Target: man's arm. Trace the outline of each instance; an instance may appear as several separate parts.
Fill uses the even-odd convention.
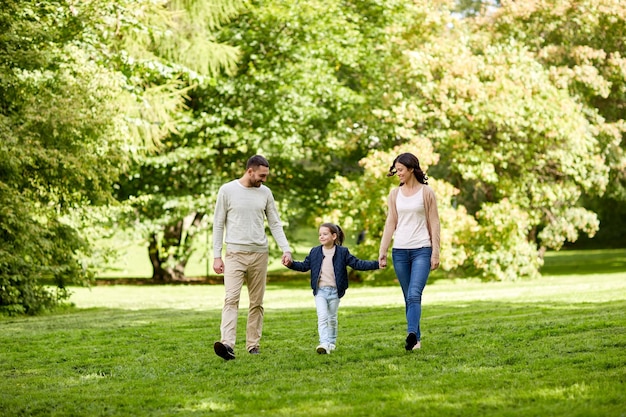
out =
[[[219,259],[221,261],[222,252],[224,236],[224,232],[226,217],[226,208],[223,187],[221,187],[218,193],[214,213],[212,238],[213,242],[213,248],[214,268],[215,270],[215,260]]]
[[[284,266],[287,259],[291,260],[291,249],[285,234],[283,227],[273,196],[270,191],[267,202],[265,213],[268,221],[268,225],[272,235],[283,252],[283,257],[282,259]]]

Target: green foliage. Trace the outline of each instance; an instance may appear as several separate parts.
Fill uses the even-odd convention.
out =
[[[8,311],[38,312],[39,308],[30,299],[42,299],[42,309],[55,304],[55,297],[68,298],[62,291],[48,299],[41,280],[52,280],[61,289],[65,282],[88,282],[93,259],[90,235],[97,227],[84,228],[85,219],[99,217],[88,211],[90,206],[112,203],[111,193],[119,172],[128,167],[128,156],[136,156],[160,143],[164,136],[174,130],[174,120],[180,117],[185,91],[201,76],[175,62],[160,61],[153,53],[170,41],[172,28],[181,31],[180,39],[201,34],[194,19],[182,30],[183,21],[171,2],[94,0],[72,4],[62,1],[29,2],[5,2],[0,18],[3,31],[0,37],[1,141],[0,149],[3,192],[13,197],[2,202],[16,202],[24,223],[21,235],[29,244],[17,248],[8,265],[0,273],[6,280],[0,291],[12,294],[1,301]],[[240,6],[239,1],[221,5],[212,2],[216,17],[230,16]],[[7,233],[6,247],[10,247],[16,229],[11,222],[4,226]],[[199,2],[182,2],[181,6],[194,10]],[[206,69],[206,62],[196,59],[195,63]],[[31,269],[23,269],[30,262],[35,263]],[[108,254],[96,254],[101,258]]]
[[[121,210],[120,224],[137,226],[135,232],[150,242],[150,254],[155,270],[155,277],[163,273],[166,280],[172,279],[170,269],[183,269],[192,252],[193,235],[203,228],[202,218],[212,205],[217,181],[206,173],[218,152],[201,141],[192,143],[180,134],[188,123],[194,123],[187,110],[189,95],[196,87],[208,83],[219,71],[232,72],[239,49],[216,40],[215,32],[222,23],[236,15],[245,2],[220,1],[216,2],[190,1],[174,1],[154,5],[146,1],[144,13],[131,14],[137,18],[133,25],[129,25],[115,44],[119,48],[118,57],[110,64],[123,74],[130,93],[130,101],[145,104],[136,106],[130,114],[156,146],[143,146],[147,152],[139,153],[116,187],[116,196],[129,210]],[[127,11],[137,10],[133,2],[123,3]]]
[[[2,242],[0,249],[0,314],[14,315],[19,314],[35,314],[56,306],[58,302],[67,299],[66,285],[79,283],[85,278],[85,274],[72,256],[74,251],[85,246],[71,228],[52,219],[45,222],[32,218],[32,208],[26,200],[4,184],[0,184],[0,197],[3,204],[0,220],[0,238]],[[59,289],[51,291],[44,286],[45,281],[54,283]]]
[[[357,162],[369,148],[388,138],[388,130],[380,133],[370,110],[372,103],[381,100],[387,86],[386,67],[393,65],[391,44],[398,21],[410,8],[407,2],[388,2],[384,6],[377,2],[342,2],[331,0],[318,0],[303,4],[286,1],[252,3],[248,11],[222,31],[220,39],[241,45],[242,57],[237,75],[232,78],[224,78],[202,90],[196,91],[192,101],[195,123],[188,132],[189,136],[211,141],[221,155],[216,159],[215,174],[228,178],[239,175],[242,162],[251,154],[259,152],[267,156],[272,166],[272,184],[279,200],[286,200],[289,218],[299,219],[313,212],[323,212],[318,204],[325,199],[327,183],[338,173],[360,173]]]
[[[602,224],[598,237],[602,246],[623,246],[623,225],[620,220],[626,216],[626,160],[625,144],[626,128],[626,60],[623,41],[626,36],[626,5],[622,2],[607,0],[587,0],[583,1],[554,0],[545,2],[503,2],[503,7],[493,16],[486,18],[485,23],[493,32],[496,41],[507,43],[513,39],[526,45],[542,65],[548,70],[554,85],[565,87],[585,107],[581,111],[595,130],[603,158],[610,171],[606,193],[602,195],[603,189],[586,191],[583,197],[583,204],[597,212]]]
[[[357,251],[366,258],[375,257],[377,240],[382,230],[388,182],[377,183],[377,175],[365,172],[390,162],[399,150],[414,151],[429,169],[440,200],[444,233],[442,267],[445,271],[480,273],[487,278],[510,279],[520,276],[536,276],[541,263],[537,246],[558,249],[583,233],[591,236],[599,229],[596,214],[577,205],[584,193],[601,193],[609,184],[608,158],[605,145],[618,131],[599,127],[588,108],[579,102],[541,66],[528,48],[515,41],[492,44],[492,36],[476,23],[454,20],[449,13],[452,2],[392,2],[382,6],[375,2],[343,3],[322,0],[295,7],[291,1],[253,3],[242,15],[219,32],[218,41],[241,46],[241,59],[234,77],[221,77],[190,91],[188,103],[193,115],[179,124],[179,134],[171,136],[163,153],[156,160],[146,162],[127,184],[144,207],[181,207],[171,218],[186,216],[181,194],[193,194],[200,212],[208,211],[217,186],[241,173],[243,161],[252,153],[263,153],[271,160],[273,177],[270,182],[289,224],[318,222],[329,217],[350,230],[366,230],[368,239]],[[527,221],[508,234],[492,233],[502,215],[494,216],[488,207],[503,207],[503,202]],[[152,220],[168,217],[156,210]],[[374,276],[389,275],[391,271],[379,271]],[[180,181],[170,179],[173,170]]]
[[[610,245],[621,245],[625,202],[624,106],[626,75],[623,42],[626,32],[626,6],[611,0],[512,2],[375,0],[251,1],[150,0],[26,1],[3,0],[0,15],[0,249],[5,256],[0,266],[0,306],[7,312],[36,312],[66,298],[66,282],[87,282],[93,264],[109,258],[111,251],[92,250],[96,236],[111,234],[111,228],[139,224],[138,233],[152,243],[153,265],[181,270],[190,259],[198,232],[207,229],[216,191],[220,184],[242,174],[244,160],[254,153],[264,153],[272,166],[270,183],[292,235],[299,224],[335,220],[351,232],[366,231],[366,241],[355,249],[362,258],[374,258],[384,220],[385,198],[394,181],[383,176],[399,151],[415,152],[427,170],[437,195],[442,222],[442,274],[455,276],[466,272],[500,280],[535,275],[541,264],[538,256],[546,248],[556,249],[597,232]],[[41,284],[54,281],[61,290],[55,295]],[[91,207],[110,204],[112,189],[118,201],[104,210]],[[392,279],[391,268],[371,276]],[[480,14],[479,4],[499,4]]]
[[[11,314],[23,313],[32,314],[51,308],[69,296],[64,287],[69,283],[86,282],[89,278],[80,261],[80,253],[90,250],[74,228],[63,219],[63,215],[73,208],[91,204],[100,204],[110,201],[110,187],[125,160],[115,122],[116,112],[114,103],[120,86],[111,73],[97,64],[90,53],[94,42],[85,27],[95,23],[87,5],[84,9],[68,7],[64,2],[4,2],[0,16],[0,24],[3,29],[0,38],[0,186],[0,244],[3,260],[0,267],[0,312]],[[54,283],[59,288],[55,291],[44,286],[44,280]]]
[[[539,278],[539,269],[543,263],[537,253],[535,244],[527,239],[531,226],[527,212],[505,199],[497,203],[484,203],[476,216],[479,226],[477,232],[473,237],[470,257],[472,265],[468,267],[470,276],[480,275],[484,278],[495,278],[501,280],[514,281],[520,276],[534,278]]]
[[[493,44],[489,36],[463,21],[446,20],[444,11],[438,21],[430,12],[430,19],[440,22],[438,31],[431,27],[428,38],[419,46],[406,52],[406,65],[396,68],[397,92],[390,94],[389,104],[375,112],[386,123],[395,126],[395,137],[403,144],[390,152],[373,152],[361,162],[366,169],[380,170],[379,174],[364,173],[365,187],[360,187],[362,179],[350,182],[340,181],[331,203],[378,237],[382,227],[381,204],[366,204],[372,201],[381,201],[389,186],[379,186],[373,180],[388,169],[377,161],[384,157],[389,163],[403,150],[416,153],[432,178],[442,212],[442,230],[451,229],[442,239],[442,269],[447,270],[460,269],[486,278],[507,279],[537,276],[541,262],[538,247],[560,249],[566,241],[576,241],[582,232],[592,236],[599,229],[596,214],[578,205],[583,193],[601,193],[609,183],[609,163],[605,150],[606,130],[599,129],[587,116],[590,112],[565,87],[555,83],[549,71],[541,66],[526,47],[514,41]],[[376,251],[373,246],[367,253],[371,256]]]
[[[326,213],[319,203],[325,199],[327,185],[337,172],[359,174],[357,162],[367,150],[389,136],[386,132],[377,133],[376,119],[369,110],[369,103],[381,100],[386,86],[385,68],[396,51],[382,46],[391,44],[391,30],[409,7],[406,2],[391,2],[383,7],[376,2],[348,3],[326,0],[297,4],[287,1],[253,3],[237,18],[220,30],[217,39],[220,43],[238,46],[242,54],[235,75],[224,74],[214,79],[206,79],[188,92],[187,104],[192,113],[180,118],[176,132],[165,139],[156,154],[143,158],[121,182],[119,196],[133,205],[144,229],[151,235],[193,213],[209,213],[212,209],[217,188],[223,183],[242,174],[246,158],[256,153],[263,153],[271,163],[271,178],[268,184],[274,191],[285,221],[291,224]],[[180,247],[160,247],[165,253],[181,256]]]
[[[176,132],[176,124],[186,115],[185,101],[188,90],[223,69],[230,71],[238,55],[237,47],[215,42],[214,31],[219,24],[237,14],[246,0],[211,1],[191,0],[170,1],[164,0],[125,0],[121,1],[107,1],[105,10],[117,16],[104,22],[101,34],[106,51],[102,62],[118,73],[124,84],[126,94],[120,102],[124,110],[125,126],[134,151],[141,157],[145,151],[158,151],[165,137]]]

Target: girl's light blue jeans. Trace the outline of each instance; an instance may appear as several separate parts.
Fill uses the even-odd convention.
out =
[[[417,340],[421,340],[420,322],[421,318],[421,307],[422,293],[427,282],[430,271],[430,262],[433,248],[427,247],[415,249],[392,249],[392,258],[395,272],[403,292],[405,303],[405,310],[407,322],[407,333],[415,333],[417,336]]]
[[[338,324],[338,310],[340,299],[339,300],[337,289],[333,287],[319,287],[314,298],[317,311],[319,340],[320,344],[330,345],[331,344],[336,344]]]

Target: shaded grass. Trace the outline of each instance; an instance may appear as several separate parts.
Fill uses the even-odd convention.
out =
[[[626,402],[626,286],[624,274],[593,277],[595,288],[581,295],[584,278],[573,276],[522,283],[517,291],[512,284],[438,283],[428,286],[423,318],[423,350],[406,353],[403,348],[405,322],[398,288],[350,288],[340,307],[338,350],[331,355],[317,355],[314,350],[317,340],[315,309],[309,289],[269,287],[261,355],[253,357],[242,351],[245,309],[240,314],[237,359],[228,363],[213,355],[212,344],[219,336],[221,287],[206,287],[94,288],[94,298],[86,300],[87,293],[76,293],[76,305],[119,305],[127,308],[83,308],[64,314],[37,317],[0,319],[0,416],[203,416],[388,416],[411,415],[442,416],[623,416]],[[209,304],[183,303],[193,292],[204,291]],[[141,293],[154,301],[141,305]],[[166,300],[168,308],[153,308]]]

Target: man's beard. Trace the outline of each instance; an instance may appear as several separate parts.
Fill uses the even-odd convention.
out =
[[[249,186],[257,188],[258,188],[264,183],[261,181],[255,181],[251,180],[250,179]]]

